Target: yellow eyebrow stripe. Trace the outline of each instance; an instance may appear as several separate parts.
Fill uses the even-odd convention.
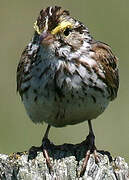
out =
[[[53,35],[59,33],[57,32],[63,31],[67,28],[72,28],[73,26],[73,24],[67,21],[62,21],[58,26],[51,31],[51,35],[52,33]],[[36,32],[40,35],[42,31],[43,30],[40,30],[37,24],[37,20],[34,24],[34,28]]]
[[[59,33],[57,32],[63,31],[67,28],[72,28],[73,27],[72,23],[71,23],[67,21],[62,21],[58,26],[51,31],[51,35],[52,33],[53,35]]]

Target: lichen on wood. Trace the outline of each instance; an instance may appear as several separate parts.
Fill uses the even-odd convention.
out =
[[[112,158],[107,154],[103,152],[105,151],[98,152],[99,162],[96,162],[94,157],[92,153],[90,156],[86,169],[83,176],[79,178],[79,176],[85,155],[85,151],[84,144],[76,145],[65,144],[60,146],[60,148],[53,148],[48,149],[48,151],[52,165],[52,169],[49,169],[46,163],[46,159],[45,159],[43,154],[41,151],[37,152],[37,156],[33,159],[32,160],[28,160],[28,152],[18,153],[13,153],[12,155],[8,155],[0,154],[0,180],[46,180],[77,180],[75,179],[82,180],[129,180],[129,167],[128,165],[123,158],[120,157]]]

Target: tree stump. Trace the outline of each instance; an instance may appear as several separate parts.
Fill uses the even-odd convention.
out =
[[[83,176],[80,178],[80,173],[86,152],[86,148],[85,143],[75,145],[69,144],[65,144],[58,146],[51,144],[50,148],[48,148],[48,151],[52,165],[52,169],[49,169],[46,163],[46,159],[44,157],[43,153],[40,149],[34,158],[30,158],[28,161],[28,152],[23,152],[13,153],[12,155],[8,155],[0,154],[0,180],[77,180],[75,179],[82,180],[129,180],[129,165],[125,162],[124,158],[119,157],[113,158],[111,157],[110,153],[103,151],[98,151],[99,162],[95,162],[94,154],[91,154],[85,171]]]

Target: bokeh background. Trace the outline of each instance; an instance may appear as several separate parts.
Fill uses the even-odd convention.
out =
[[[31,122],[26,114],[25,110],[19,96],[16,92],[16,69],[21,53],[33,35],[33,25],[41,9],[48,6],[58,5],[70,10],[71,14],[88,26],[91,33],[96,39],[110,44],[114,52],[119,59],[120,77],[120,87],[117,99],[111,103],[105,112],[93,122],[94,129],[96,136],[96,146],[100,149],[109,150],[114,157],[118,155],[123,156],[129,164],[129,0],[111,0],[105,1],[101,0],[97,1],[83,0],[32,0],[25,1],[25,0],[20,1],[14,0],[0,0],[0,153],[8,153],[27,150],[33,145],[40,145],[44,133],[46,128],[46,124],[40,125],[36,125]],[[55,144],[70,143],[77,143],[85,139],[85,138],[88,133],[88,126],[86,121],[84,123],[63,128],[52,128],[49,137]]]

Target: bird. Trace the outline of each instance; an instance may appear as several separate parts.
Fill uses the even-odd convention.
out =
[[[64,127],[68,125],[72,125],[87,121],[89,129],[89,133],[88,137],[89,141],[89,150],[87,151],[83,167],[84,172],[90,153],[96,152],[95,139],[91,121],[101,115],[107,107],[109,103],[117,97],[119,85],[118,58],[113,53],[109,45],[93,38],[88,29],[83,23],[71,16],[68,10],[64,10],[62,7],[56,6],[51,7],[51,6],[41,10],[37,19],[34,24],[34,33],[32,39],[25,48],[21,56],[17,69],[17,90],[19,93],[28,115],[34,123],[42,123],[44,122],[48,124],[47,129],[43,138],[43,142],[48,139],[49,131],[51,126],[58,127]],[[49,165],[50,161],[46,149],[43,149]]]

